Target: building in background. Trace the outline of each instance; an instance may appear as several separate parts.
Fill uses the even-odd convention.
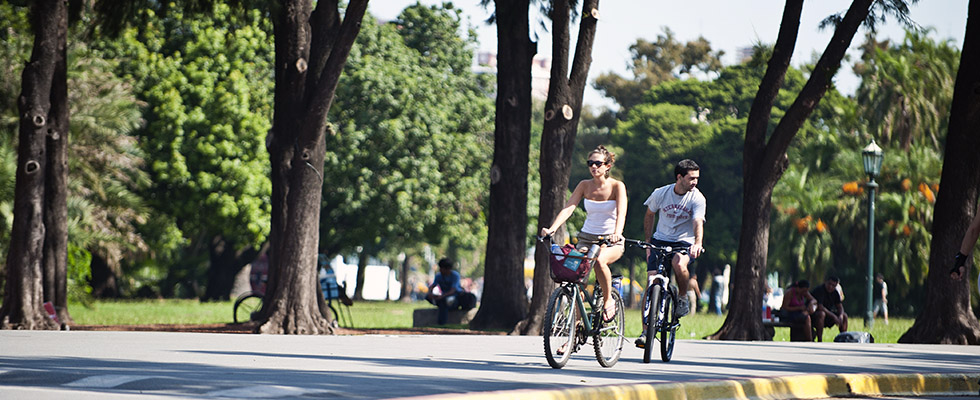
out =
[[[552,61],[550,57],[539,55],[533,57],[531,69],[532,85],[531,94],[533,99],[542,101],[546,100],[550,83],[550,72]],[[488,73],[496,75],[497,71],[497,57],[496,53],[490,52],[479,52],[476,58],[476,64],[473,68],[474,72],[479,74]]]

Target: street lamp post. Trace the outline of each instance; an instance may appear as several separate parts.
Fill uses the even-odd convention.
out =
[[[868,255],[867,272],[867,290],[865,324],[866,329],[871,329],[873,325],[873,281],[874,243],[875,239],[874,228],[875,200],[875,192],[878,186],[874,179],[880,171],[883,157],[882,149],[873,141],[862,150],[862,155],[865,173],[868,175],[869,179],[867,186],[869,190],[868,209],[868,247],[867,251]]]

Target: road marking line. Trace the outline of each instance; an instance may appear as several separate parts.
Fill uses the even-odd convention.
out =
[[[63,386],[76,387],[105,388],[111,388],[131,382],[151,378],[150,376],[122,375],[97,375],[84,378],[65,384]]]
[[[230,389],[207,392],[204,396],[211,397],[248,398],[270,398],[293,397],[314,393],[324,392],[321,390],[312,390],[305,388],[288,386],[264,385],[256,385]]]

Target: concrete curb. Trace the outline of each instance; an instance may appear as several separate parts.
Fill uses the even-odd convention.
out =
[[[869,396],[965,396],[980,395],[980,374],[975,373],[953,374],[852,374],[806,375],[740,380],[710,381],[679,383],[617,385],[588,387],[559,390],[525,390],[439,395],[431,398],[468,400],[513,399],[542,400],[612,399],[634,400],[639,399],[715,400],[734,399],[743,400],[808,399],[838,397]]]

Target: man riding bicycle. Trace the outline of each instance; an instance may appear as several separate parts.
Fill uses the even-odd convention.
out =
[[[702,242],[706,203],[705,198],[697,188],[700,168],[693,160],[685,159],[678,162],[674,170],[676,182],[655,189],[644,203],[648,207],[644,219],[644,234],[654,245],[688,249],[688,254],[674,254],[672,264],[679,293],[687,293],[689,282],[689,275],[687,267],[691,258],[697,258],[703,251]],[[679,296],[675,314],[678,318],[689,313],[690,305],[687,296]],[[650,253],[648,249],[648,276],[655,274],[658,260],[650,260]],[[645,335],[641,335],[636,344],[642,348]],[[652,233],[655,219],[657,223],[655,232]]]

